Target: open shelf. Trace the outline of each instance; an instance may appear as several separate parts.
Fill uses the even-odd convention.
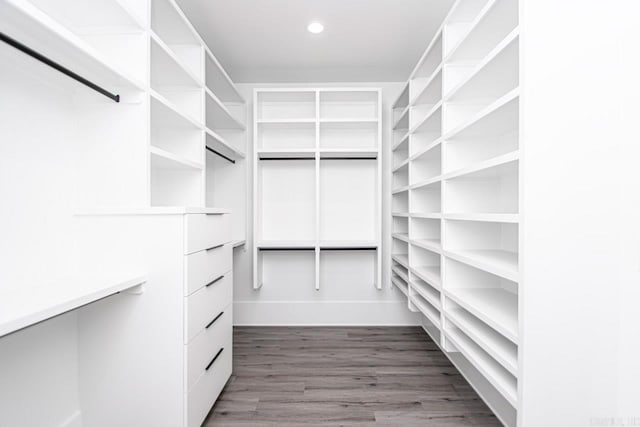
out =
[[[216,151],[233,160],[236,160],[247,157],[246,156],[245,152],[235,147],[225,138],[221,135],[205,127],[206,146]]]
[[[439,290],[428,283],[419,278],[415,277],[410,281],[410,285],[413,291],[418,294],[428,302],[436,309],[441,310],[441,295]]]
[[[452,251],[448,250],[445,252],[448,257],[472,266],[482,270],[510,280],[516,281],[519,279],[518,266],[518,254],[514,252],[502,250],[478,249],[472,250],[458,250]]]
[[[280,121],[294,124],[296,120],[315,123],[316,119],[316,91],[262,91],[257,94],[256,106],[254,106],[256,113],[256,119],[260,123]]]
[[[312,148],[306,149],[260,149],[256,151],[258,158],[263,160],[270,159],[315,159],[317,151]]]
[[[491,50],[494,47],[518,26],[518,3],[514,1],[504,0],[490,0],[475,16],[474,20],[461,35],[448,54],[445,60],[448,62],[469,62],[478,61],[485,57]]]
[[[468,125],[458,129],[452,134],[447,136],[445,142],[447,153],[445,160],[444,170],[449,173],[463,170],[485,162],[494,160],[515,153],[519,150],[519,99],[516,91],[501,99],[476,115]]]
[[[508,371],[514,376],[518,376],[518,353],[517,346],[512,342],[508,340],[467,311],[451,301],[453,307],[446,310],[445,315],[449,320],[504,367]]]
[[[408,297],[408,286],[407,282],[402,279],[395,271],[393,271],[391,280],[393,285],[399,289],[404,295]]]
[[[412,108],[411,112],[410,125],[410,133],[421,133],[425,132],[435,134],[439,137],[441,134],[441,127],[442,103],[440,102],[434,105],[423,105]]]
[[[225,129],[240,130],[244,131],[246,127],[237,117],[233,115],[227,106],[209,89],[205,87],[205,96],[206,126],[213,130]]]
[[[446,180],[444,185],[445,197],[444,212],[448,214],[468,213],[499,214],[517,214],[519,207],[519,169],[518,160],[509,162]]]
[[[205,47],[205,81],[206,87],[210,89],[221,101],[227,104],[230,103],[235,103],[244,104],[245,101],[225,70],[209,49]]]
[[[465,38],[469,31],[473,26],[478,16],[485,7],[489,0],[467,0],[455,3],[445,21],[443,28],[443,36],[444,42],[443,55],[446,61],[461,41]]]
[[[392,109],[397,110],[404,110],[409,104],[409,83],[407,82],[395,100],[392,104]]]
[[[445,331],[446,337],[467,359],[496,389],[514,408],[517,404],[517,379],[505,369],[479,346],[475,343],[458,328],[454,327]]]
[[[180,65],[200,86],[204,86],[203,65],[203,44],[196,32],[182,12],[173,1],[167,0],[151,0],[151,23],[152,37],[156,40],[160,39],[172,54],[174,58]]]
[[[435,327],[441,328],[440,311],[431,304],[419,294],[411,291],[413,286],[411,283],[409,286],[409,302],[431,322]]]
[[[460,82],[445,93],[445,102],[447,106],[443,115],[443,126],[445,133],[464,122],[490,104],[518,87],[519,83],[519,61],[518,34],[516,29],[499,45],[481,62],[470,72],[468,77],[462,78]]]
[[[68,9],[59,7],[52,3],[49,8],[47,3],[37,3],[37,7],[25,0],[11,0],[0,3],[0,21],[2,32],[93,82],[116,94],[121,89],[144,90],[144,63],[139,59],[145,57],[146,52],[141,24],[116,3],[109,1],[95,2],[89,9],[70,1]],[[130,37],[116,34],[112,37],[108,35],[98,36],[83,35],[78,26],[87,25],[86,16],[92,16],[95,20],[89,24],[97,27],[106,25],[122,27],[125,33],[131,33]],[[134,58],[127,64],[123,64],[122,60],[115,60],[119,55]],[[73,10],[79,7],[88,14],[73,14]]]
[[[320,240],[319,245],[319,250],[355,250],[353,249],[362,250],[366,250],[377,249],[379,246],[377,242],[373,240]]]
[[[411,207],[412,213],[424,214],[435,213],[441,213],[441,186],[439,181],[437,181],[427,185],[421,185],[411,190]]]
[[[408,255],[406,254],[393,254],[392,256],[392,260],[393,260],[404,267],[408,269],[409,268]]]
[[[416,85],[416,94],[415,99],[412,100],[411,105],[413,106],[428,105],[435,106],[442,98],[442,65],[439,65],[430,77],[419,80],[416,80],[415,87]]]
[[[410,268],[411,272],[424,281],[428,283],[432,286],[437,289],[441,289],[440,266],[416,266]]]
[[[408,106],[402,110],[398,112],[397,117],[394,117],[394,120],[392,129],[395,130],[409,129],[409,123],[410,107]]]
[[[368,121],[377,122],[379,113],[378,108],[379,93],[370,89],[362,90],[348,90],[322,89],[319,93],[319,117],[321,122],[325,121],[337,123],[344,122],[366,122]]]
[[[442,146],[439,144],[436,146],[419,156],[412,158],[411,163],[411,176],[410,183],[414,185],[427,182],[441,175],[441,166]]]
[[[395,239],[396,239],[409,243],[409,238],[408,234],[404,233],[392,233],[392,238]]]
[[[431,79],[442,62],[443,56],[442,34],[440,31],[434,38],[419,61],[411,75],[409,82],[409,100],[414,101],[427,85],[430,79]]]
[[[301,149],[316,149],[316,127],[315,122],[309,122],[297,123],[293,122],[287,123],[259,123],[257,129],[257,149],[279,149],[295,151]]]
[[[462,307],[481,320],[514,343],[518,344],[518,303],[517,284],[450,259],[445,260],[447,281],[446,295]]]
[[[469,214],[461,213],[455,214],[447,213],[443,214],[443,218],[448,220],[471,221],[487,222],[506,223],[512,223],[517,224],[519,221],[519,214],[493,214],[473,213]]]
[[[321,121],[319,127],[319,145],[321,149],[352,150],[368,150],[377,151],[379,126],[377,120],[373,121],[333,121],[331,122]]]
[[[176,155],[160,148],[152,146],[150,149],[150,153],[152,158],[151,162],[152,168],[157,169],[182,170],[201,170],[205,167],[200,163],[194,162],[185,158]]]

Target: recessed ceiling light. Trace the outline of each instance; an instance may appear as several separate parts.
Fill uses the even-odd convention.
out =
[[[317,34],[321,33],[324,29],[324,27],[321,23],[317,22],[313,22],[309,24],[307,28],[309,32],[314,33],[312,34]]]

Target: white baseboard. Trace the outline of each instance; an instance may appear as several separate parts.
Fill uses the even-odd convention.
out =
[[[77,410],[68,418],[59,425],[59,427],[82,427],[82,422],[81,411]]]
[[[329,301],[325,302],[311,301],[276,301],[270,302],[234,301],[234,325],[241,326],[416,326],[420,325],[420,317],[416,314],[408,311],[406,301]]]

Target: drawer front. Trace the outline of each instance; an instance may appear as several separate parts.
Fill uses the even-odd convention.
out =
[[[189,391],[201,376],[205,373],[205,369],[213,357],[220,349],[226,345],[226,341],[229,335],[232,334],[232,304],[230,304],[212,320],[213,323],[200,332],[189,344],[185,345],[185,359],[187,363],[187,369],[186,382],[187,386],[186,391]]]
[[[185,344],[189,342],[200,332],[221,312],[232,302],[233,286],[233,278],[232,272],[229,272],[216,281],[213,281],[191,295],[185,298],[185,329],[184,334]]]
[[[187,423],[189,427],[200,427],[202,423],[230,377],[232,372],[232,336],[230,332],[225,341],[224,346],[220,348],[222,351],[205,372],[201,375],[196,383],[186,395],[186,405]],[[208,363],[209,364],[219,350],[217,350]]]
[[[227,243],[231,241],[231,218],[229,214],[214,215],[198,214],[189,214],[185,216],[185,254],[189,254],[203,250],[222,244]]]
[[[203,287],[212,281],[228,272],[232,270],[232,245],[228,242],[227,244],[198,252],[185,256],[185,296],[189,295]]]

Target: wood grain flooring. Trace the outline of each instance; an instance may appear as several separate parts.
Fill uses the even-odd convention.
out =
[[[424,331],[418,327],[321,327],[307,328],[285,327],[234,327],[234,373],[204,423],[205,427],[228,426],[438,426],[501,426],[499,422],[484,403]]]

